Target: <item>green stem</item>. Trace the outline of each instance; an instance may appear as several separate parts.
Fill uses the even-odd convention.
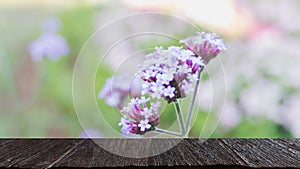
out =
[[[180,129],[180,133],[170,131],[158,128],[155,129],[154,132],[162,133],[164,134],[176,136],[180,137],[184,136],[186,132],[185,128],[182,114],[180,106],[177,99],[176,101],[175,99],[174,103],[176,111],[177,117],[179,124]]]
[[[177,99],[176,101],[175,99],[174,103],[176,111],[177,117],[179,124],[180,130],[183,137],[186,133],[186,132],[185,128],[182,114],[180,106]]]
[[[204,66],[201,66],[201,67],[198,73],[198,78],[196,82],[196,84],[192,98],[192,99],[188,113],[186,122],[185,127],[187,132],[183,135],[186,137],[188,136],[190,123],[191,118],[195,102],[198,89],[199,84],[200,82],[201,74],[204,68]]]
[[[155,132],[164,134],[176,136],[181,137],[182,135],[182,134],[175,132],[165,130],[163,129],[157,128],[153,131]]]

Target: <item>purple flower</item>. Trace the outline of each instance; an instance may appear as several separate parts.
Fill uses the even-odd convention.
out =
[[[54,61],[58,61],[62,55],[67,55],[69,51],[69,47],[65,40],[62,36],[54,34],[43,34],[37,39],[31,43],[29,47],[29,51],[34,61],[40,61],[45,57],[47,56],[50,59]]]
[[[29,45],[29,52],[31,55],[33,60],[37,62],[42,60],[44,57],[48,57],[50,59],[54,61],[58,61],[61,57],[68,54],[70,49],[67,43],[63,37],[55,33],[59,30],[60,24],[59,20],[53,18],[45,21],[42,25],[43,32],[41,36],[34,41]]]
[[[142,69],[143,75],[142,77],[143,81],[143,89],[142,94],[146,94],[149,93],[152,98],[156,98],[158,99],[162,97],[166,99],[169,102],[175,101],[176,99],[184,97],[191,92],[192,85],[197,79],[197,72],[204,64],[200,57],[196,58],[192,51],[183,49],[179,47],[172,46],[165,50],[161,48],[156,48],[156,51],[147,55]]]
[[[58,32],[61,26],[61,23],[59,19],[52,17],[54,18],[50,18],[46,20],[41,24],[41,28],[43,33],[54,33],[54,34]]]
[[[138,134],[142,135],[149,131],[155,130],[155,125],[156,127],[159,123],[159,118],[158,109],[160,106],[160,102],[152,103],[149,102],[149,98],[142,97],[140,98],[133,98],[128,105],[123,108],[122,112],[124,112],[124,116],[121,119],[119,126],[122,126],[121,131],[124,134]]]
[[[123,102],[128,95],[133,97],[137,97],[140,95],[141,89],[141,80],[139,75],[135,77],[131,80],[131,77],[128,75],[119,75],[108,78],[104,86],[97,96],[100,98],[105,98],[107,104],[113,107],[117,107],[117,108],[121,109]]]
[[[224,44],[222,38],[221,40],[220,36],[215,33],[198,32],[196,36],[190,37],[179,42],[184,43],[185,47],[189,50],[193,51],[196,56],[197,57],[201,56],[205,64],[208,64],[210,60],[216,57],[221,51],[226,50],[226,48]]]
[[[100,138],[101,136],[101,134],[98,130],[90,128],[91,129],[87,129],[81,132],[79,135],[80,138]]]

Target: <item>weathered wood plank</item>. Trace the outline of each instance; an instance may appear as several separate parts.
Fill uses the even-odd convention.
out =
[[[0,140],[0,167],[18,167],[27,168],[32,167],[41,168],[45,168],[50,165],[63,156],[67,152],[75,148],[79,145],[85,141],[83,140],[70,140],[48,139],[13,139],[11,140]]]
[[[94,140],[86,139],[2,139],[0,142],[0,167],[13,167],[26,168],[31,167],[40,168],[63,167],[118,167],[137,168],[142,166],[153,167],[157,166],[179,168],[185,167],[196,168],[200,167],[205,168],[262,168],[270,168],[287,167],[300,168],[300,139],[210,139],[206,140],[202,139],[98,139]],[[98,146],[96,143],[106,143],[115,151],[121,152],[126,150],[133,154],[141,151],[145,153],[156,151],[166,145],[175,142],[179,142],[173,148],[163,153],[154,156],[143,158],[133,158],[123,157],[112,153]]]

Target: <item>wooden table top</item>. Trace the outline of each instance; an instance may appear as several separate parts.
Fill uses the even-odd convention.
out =
[[[272,168],[285,167],[300,168],[300,139],[97,139],[93,140],[89,139],[0,139],[0,167],[35,168],[68,167],[82,167],[86,168],[97,167],[114,167],[137,168],[143,167],[180,168]],[[153,146],[167,146],[168,143],[176,142],[175,146],[169,150],[151,157],[135,158],[124,157],[110,152],[95,143],[105,143],[118,151],[128,151],[135,154],[139,151],[149,152],[154,150]]]

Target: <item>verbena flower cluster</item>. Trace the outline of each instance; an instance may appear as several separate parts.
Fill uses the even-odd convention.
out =
[[[68,45],[63,36],[57,34],[58,31],[60,27],[60,22],[57,18],[53,18],[46,20],[42,25],[42,34],[39,38],[32,42],[29,46],[29,51],[33,60],[37,62],[42,60],[45,56],[54,61],[58,61],[61,57],[68,54],[70,49]]]
[[[194,54],[198,57],[200,56],[203,60],[205,64],[208,64],[210,60],[214,58],[220,53],[224,50],[226,50],[226,47],[222,40],[220,36],[215,33],[212,33],[198,32],[196,36],[190,37],[186,39],[179,41],[182,43],[186,46],[187,49],[193,51]]]
[[[156,48],[156,51],[150,54],[146,55],[146,61],[145,61],[142,69],[143,73],[142,77],[144,82],[142,94],[150,93],[151,97],[158,99],[162,97],[170,103],[171,102],[184,97],[192,91],[192,85],[197,79],[197,73],[200,67],[204,65],[203,61],[199,58],[195,57],[194,53],[192,51],[183,49],[179,47],[172,46],[165,50],[161,47]]]
[[[122,116],[120,124],[118,125],[122,126],[122,130],[121,128],[122,133],[127,134],[131,133],[134,134],[144,134],[148,131],[155,130],[155,125],[156,127],[159,123],[159,117],[158,110],[161,104],[158,100],[156,103],[151,103],[149,98],[142,97],[140,98],[132,98],[127,107],[126,105],[122,111],[127,115]]]
[[[218,55],[221,51],[226,49],[226,48],[222,40],[217,34],[202,32],[179,42],[184,43],[185,47],[170,46],[166,50],[161,47],[156,47],[154,52],[146,55],[146,59],[141,68],[141,72],[139,75],[142,90],[137,97],[137,95],[122,109],[123,116],[119,125],[122,126],[122,133],[127,134],[131,133],[136,134],[144,134],[149,131],[153,131],[159,123],[159,117],[158,110],[161,104],[159,101],[153,104],[153,100],[164,98],[169,103],[177,101],[177,100],[185,97],[189,94],[194,91],[195,82],[198,80],[198,76],[205,65],[209,63],[209,61]],[[110,78],[99,95],[100,98],[106,98],[107,103],[112,106],[120,107],[128,90],[122,86],[126,80],[120,80],[119,87],[112,87],[111,80]]]

